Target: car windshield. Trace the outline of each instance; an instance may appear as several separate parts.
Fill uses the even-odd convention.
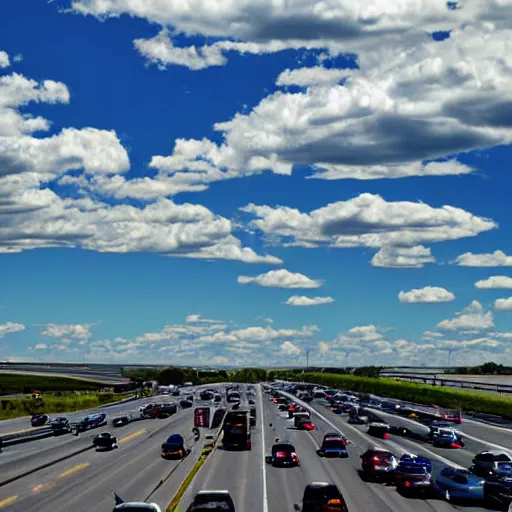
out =
[[[508,473],[512,473],[512,462],[498,462],[497,465],[497,469],[501,472]]]
[[[419,475],[426,474],[426,468],[422,466],[417,466],[399,465],[398,470],[403,473],[408,474],[415,475]]]
[[[307,492],[305,498],[308,501],[315,501],[323,503],[331,499],[336,499],[340,498],[340,494],[337,488],[333,486],[324,486],[326,487],[310,488]]]

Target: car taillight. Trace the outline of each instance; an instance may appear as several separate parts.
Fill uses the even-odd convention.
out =
[[[292,459],[294,462],[298,462],[298,460],[299,460],[297,455],[295,454],[292,455]]]
[[[379,457],[375,456],[371,459],[376,462],[380,462],[380,461]]]
[[[411,483],[410,482],[406,480],[404,483],[404,487],[410,487],[411,485]]]
[[[388,433],[384,433],[383,435],[383,439],[389,439],[389,435]]]
[[[461,445],[457,443],[453,442],[449,445],[453,448],[461,448]]]

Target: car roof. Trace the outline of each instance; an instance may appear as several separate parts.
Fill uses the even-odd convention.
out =
[[[201,490],[196,493],[196,496],[201,495],[199,496],[208,495],[226,496],[230,496],[230,495],[228,490]]]
[[[132,502],[123,503],[118,505],[113,509],[116,511],[121,510],[125,510],[129,511],[131,509],[135,508],[144,510],[145,508],[148,512],[161,511],[160,507],[155,503]]]

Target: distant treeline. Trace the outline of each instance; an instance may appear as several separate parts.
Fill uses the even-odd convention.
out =
[[[512,375],[512,367],[494,363],[495,362],[488,362],[478,366],[460,367],[455,367],[448,370],[444,373],[451,374],[476,375]]]

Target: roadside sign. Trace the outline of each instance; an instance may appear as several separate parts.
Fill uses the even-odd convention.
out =
[[[197,428],[209,428],[210,424],[210,407],[197,407],[194,411],[194,426]]]

